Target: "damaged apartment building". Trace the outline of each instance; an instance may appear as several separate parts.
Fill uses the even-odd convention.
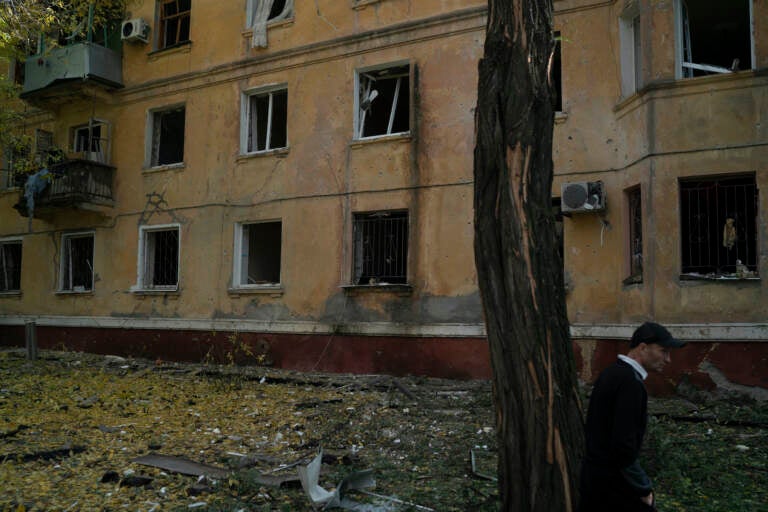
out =
[[[21,65],[9,65],[9,78],[21,84],[25,119],[17,129],[33,142],[25,151],[4,149],[0,187],[0,344],[24,345],[25,324],[34,321],[40,346],[179,360],[219,359],[304,370],[427,375],[460,378],[488,378],[490,368],[473,255],[473,150],[478,61],[482,55],[488,5],[480,0],[242,0],[161,0],[129,3],[125,18],[57,45],[44,44]],[[559,223],[569,317],[580,376],[588,381],[621,350],[637,323],[653,318],[690,343],[651,384],[660,393],[680,383],[763,393],[768,386],[768,232],[766,228],[768,160],[768,3],[756,0],[555,0],[557,114],[555,118],[553,205]],[[21,171],[20,161],[37,161],[36,172]],[[45,162],[52,152],[65,158]]]

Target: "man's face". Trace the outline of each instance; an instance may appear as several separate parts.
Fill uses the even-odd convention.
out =
[[[642,366],[648,371],[652,371],[661,372],[666,364],[671,361],[670,353],[670,349],[654,343],[650,344],[643,344],[644,346],[641,352],[642,353],[643,361],[641,361]]]

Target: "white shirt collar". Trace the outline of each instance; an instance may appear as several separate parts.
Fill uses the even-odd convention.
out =
[[[647,379],[648,374],[641,364],[635,360],[625,355],[619,355],[618,358],[631,366],[636,370],[643,380]]]

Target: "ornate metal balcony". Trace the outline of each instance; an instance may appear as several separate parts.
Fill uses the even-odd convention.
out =
[[[22,216],[27,217],[31,215],[37,218],[44,218],[53,214],[60,208],[69,208],[91,210],[113,206],[113,187],[115,168],[105,164],[90,160],[73,159],[53,165],[48,168],[50,175],[41,179],[48,181],[40,192],[34,196],[33,207],[31,213],[25,193],[26,183],[18,183],[22,188],[19,201],[14,207]]]

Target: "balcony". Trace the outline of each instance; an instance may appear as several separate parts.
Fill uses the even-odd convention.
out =
[[[40,193],[35,195],[32,216],[43,219],[55,215],[60,209],[65,208],[100,211],[105,207],[111,208],[113,204],[113,187],[115,168],[109,165],[90,160],[72,159],[50,166],[48,170],[52,178]],[[29,217],[30,213],[24,191],[25,183],[20,180],[16,182],[22,189],[19,201],[14,207],[22,216]],[[21,178],[26,182],[26,177]]]
[[[33,104],[44,107],[65,97],[76,95],[82,95],[95,89],[109,90],[123,87],[122,78],[121,54],[104,46],[90,42],[80,42],[69,46],[55,48],[44,54],[29,57],[25,63],[25,73],[21,98]]]

